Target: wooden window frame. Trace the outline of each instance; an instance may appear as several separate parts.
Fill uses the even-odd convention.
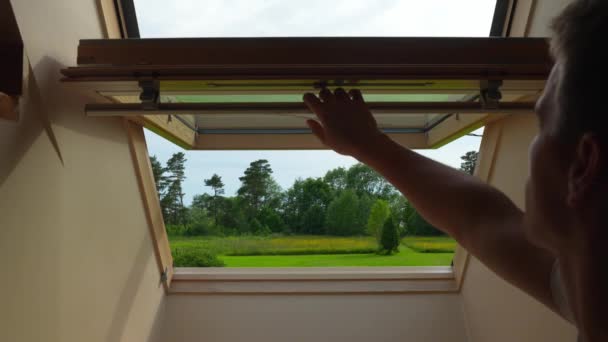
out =
[[[102,99],[86,107],[87,114],[94,116],[125,116],[157,128],[162,116],[153,122],[147,117],[165,114],[164,122],[176,121],[174,131],[193,132],[195,137],[179,135],[164,130],[165,135],[185,148],[200,149],[273,149],[266,143],[280,140],[284,144],[274,149],[319,149],[323,147],[309,131],[303,136],[292,136],[301,132],[278,130],[271,132],[205,132],[179,118],[181,114],[281,112],[299,113],[307,111],[303,103],[159,103],[162,86],[189,91],[203,81],[218,80],[240,82],[255,82],[257,87],[274,80],[302,80],[306,92],[318,87],[357,87],[368,80],[398,81],[408,86],[404,92],[452,92],[477,93],[483,100],[490,83],[504,91],[540,93],[551,67],[551,61],[546,40],[541,38],[513,39],[489,38],[190,38],[186,39],[105,40],[81,40],[78,50],[78,66],[63,69],[64,82],[75,83]],[[391,137],[411,148],[435,148],[458,137],[464,131],[492,120],[491,113],[516,114],[533,110],[534,101],[523,101],[512,94],[508,101],[497,101],[490,106],[487,101],[451,102],[414,102],[368,103],[378,113],[428,113],[459,114],[444,122],[414,131],[391,132]],[[99,93],[124,93],[133,95],[156,94],[149,103],[114,103]],[[311,51],[327,50],[322,56]],[[366,52],[374,50],[373,56]]]
[[[321,293],[344,294],[367,293],[460,293],[470,254],[458,245],[452,267],[396,267],[318,268],[301,269],[297,268],[269,269],[265,268],[231,269],[173,268],[170,248],[154,183],[143,131],[143,127],[170,133],[170,138],[185,146],[195,143],[196,135],[184,127],[182,123],[166,115],[152,115],[143,120],[136,118],[128,118],[124,120],[131,148],[131,152],[154,245],[161,278],[169,294],[220,294]],[[534,0],[510,0],[503,30],[507,36],[526,36],[529,19],[534,7]],[[98,0],[100,16],[105,27],[106,38],[123,38],[125,30],[120,8],[114,7],[122,1]],[[476,174],[486,181],[491,173],[496,147],[501,136],[499,132],[490,137],[484,137]],[[456,116],[444,123],[448,128],[458,130],[461,135],[476,128]],[[446,144],[445,139],[435,138],[434,145]]]
[[[509,11],[509,15],[505,23],[503,33],[505,37],[526,37],[529,35],[530,21],[533,15],[536,4],[536,0],[511,0],[512,4]],[[493,171],[496,154],[496,150],[501,138],[501,130],[495,130],[492,135],[484,135],[476,168],[475,175],[485,182],[489,181]],[[470,258],[470,253],[460,245],[458,245],[455,252],[453,264],[458,290],[462,288]],[[529,100],[536,101],[537,98],[533,98]]]

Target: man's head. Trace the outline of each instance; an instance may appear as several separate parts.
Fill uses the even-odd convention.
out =
[[[536,110],[539,120],[540,130],[530,148],[530,177],[527,184],[526,215],[529,237],[536,243],[557,253],[581,236],[588,236],[593,226],[600,226],[602,217],[608,214],[603,210],[608,209],[608,156],[608,116],[608,93],[603,89],[608,89],[608,47],[604,46],[608,40],[608,0],[576,0],[553,22],[554,35],[551,46],[555,64],[542,97],[538,101]],[[608,216],[602,221],[608,224]]]

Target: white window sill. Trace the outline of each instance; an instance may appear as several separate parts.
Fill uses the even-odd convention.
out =
[[[169,290],[169,294],[319,294],[380,293],[450,293],[457,292],[458,288],[452,267],[369,267],[313,268],[176,268]]]

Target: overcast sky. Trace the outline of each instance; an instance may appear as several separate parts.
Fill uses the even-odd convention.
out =
[[[240,37],[313,36],[459,36],[463,37],[488,36],[496,1],[490,0],[317,0],[298,1],[287,0],[134,0],[142,38],[163,37]],[[240,185],[238,179],[251,162],[257,159],[268,159],[273,169],[275,178],[284,189],[291,186],[296,178],[317,177],[324,175],[327,170],[341,166],[348,167],[357,161],[330,151],[185,151],[151,132],[145,131],[150,155],[156,155],[163,164],[174,152],[183,151],[186,155],[186,180],[184,186],[185,200],[189,205],[194,195],[209,191],[202,181],[215,173],[220,175],[226,185],[226,195],[233,195]],[[437,150],[425,150],[419,152],[441,162],[454,167],[460,167],[460,156],[470,150],[478,150],[480,141],[479,137],[464,137]]]

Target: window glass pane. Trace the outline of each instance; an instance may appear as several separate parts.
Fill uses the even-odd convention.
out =
[[[159,185],[159,192],[170,243],[176,267],[202,267],[211,266],[238,267],[318,267],[371,266],[450,266],[456,244],[454,240],[439,233],[419,216],[404,197],[382,178],[352,158],[329,151],[186,151],[151,132],[145,131],[149,153],[154,159],[153,166],[163,178]],[[475,164],[475,155],[467,152],[478,151],[481,136],[465,136],[435,150],[422,150],[418,152],[447,165],[470,172]],[[393,218],[400,236],[398,250],[389,256],[376,253],[379,247],[376,237],[369,229],[370,215],[386,216],[385,204]],[[248,188],[261,173],[266,177],[261,187]],[[173,177],[183,167],[183,177]],[[211,182],[214,174],[222,178]],[[474,133],[483,134],[482,128]]]
[[[202,115],[195,115],[197,125],[201,130],[226,129],[247,129],[270,130],[274,129],[297,130],[305,130],[301,133],[310,131],[305,120],[315,118],[315,114],[293,114],[289,115],[283,114],[206,114]],[[380,128],[387,129],[415,128],[421,130],[429,126],[437,120],[447,114],[411,114],[376,114],[374,115]],[[415,130],[411,130],[403,133],[413,133],[418,132]]]
[[[340,37],[354,36],[369,37],[406,37],[410,36],[429,37],[481,37],[489,35],[496,1],[488,0],[465,0],[457,1],[435,0],[335,0],[330,2],[323,0],[294,1],[290,0],[175,0],[171,1],[159,0],[134,0],[141,38],[172,37],[321,37],[329,36]]]

